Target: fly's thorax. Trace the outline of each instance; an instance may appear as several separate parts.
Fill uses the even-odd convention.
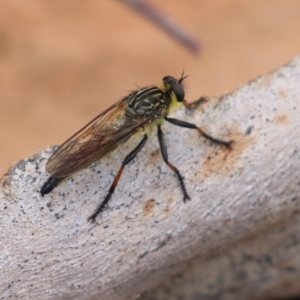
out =
[[[170,95],[157,87],[147,87],[149,88],[144,88],[137,91],[128,96],[128,103],[126,109],[126,115],[133,118],[140,117],[151,116],[155,119],[168,114],[168,110],[171,102],[171,98]]]

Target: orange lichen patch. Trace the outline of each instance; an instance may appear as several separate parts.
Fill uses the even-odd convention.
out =
[[[170,197],[167,202],[168,205],[174,202],[175,199],[172,197]]]
[[[156,203],[154,199],[150,199],[146,201],[143,208],[143,214],[142,214],[144,218],[148,218],[152,216],[153,215],[156,204]]]
[[[174,202],[174,198],[172,197],[170,197],[167,201],[167,205],[163,210],[162,216],[165,217],[167,217],[169,214],[171,210],[170,207],[171,203]]]
[[[242,133],[238,132],[230,136],[233,141],[231,149],[224,147],[213,146],[211,151],[207,154],[203,164],[200,168],[200,172],[202,176],[208,176],[213,173],[218,173],[216,174],[227,176],[234,172],[234,167],[236,162],[245,149],[249,148],[255,141],[255,137],[248,135],[246,136]]]
[[[287,97],[287,94],[285,90],[280,90],[278,93],[278,97],[284,99]]]
[[[287,114],[280,114],[276,115],[274,119],[275,123],[279,124],[280,125],[286,125],[288,122],[288,118]]]
[[[162,161],[161,152],[160,154],[160,150],[159,148],[154,151],[148,156],[146,165],[152,165],[158,162],[161,162]]]
[[[170,207],[168,205],[163,211],[162,215],[164,216],[162,217],[167,217],[169,215],[170,211]]]

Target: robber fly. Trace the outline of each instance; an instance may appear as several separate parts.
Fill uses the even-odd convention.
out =
[[[171,123],[178,126],[197,130],[200,135],[213,142],[230,148],[232,141],[225,141],[214,138],[206,133],[194,124],[168,117],[170,109],[177,104],[188,106],[188,104],[184,98],[185,94],[182,84],[186,77],[183,73],[179,81],[170,75],[163,78],[161,87],[152,86],[138,89],[134,91],[101,113],[59,147],[52,155],[47,162],[46,171],[52,175],[44,184],[40,191],[42,195],[50,193],[63,179],[84,168],[113,150],[120,144],[125,142],[135,133],[139,131],[144,131],[144,136],[138,145],[126,156],[111,185],[106,196],[88,220],[94,222],[98,214],[104,209],[114,192],[125,166],[132,161],[145,144],[148,139],[149,132],[155,125],[157,128],[157,133],[162,157],[166,164],[177,176],[183,196],[183,201],[190,199],[186,189],[183,177],[177,168],[169,162],[167,150],[164,137],[161,126],[164,121]]]

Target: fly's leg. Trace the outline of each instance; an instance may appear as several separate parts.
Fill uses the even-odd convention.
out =
[[[171,170],[175,172],[179,181],[182,192],[184,197],[183,200],[185,202],[190,199],[190,198],[186,190],[183,177],[180,173],[178,169],[168,161],[168,157],[167,148],[165,144],[165,141],[163,133],[160,125],[157,126],[158,130],[157,133],[160,146],[161,152],[163,159],[167,165]]]
[[[50,193],[59,183],[59,182],[63,180],[63,178],[61,178],[49,177],[47,181],[45,182],[40,191],[41,195],[44,196],[46,194]]]
[[[203,136],[205,138],[217,144],[222,145],[230,149],[231,149],[231,145],[233,141],[224,141],[213,137],[204,132],[201,128],[198,127],[194,124],[172,118],[165,117],[165,120],[175,125],[186,128],[195,129],[197,130],[199,134]]]
[[[109,191],[105,198],[102,202],[96,209],[92,215],[87,220],[94,223],[97,216],[104,208],[107,204],[111,197],[114,192],[115,189],[121,176],[125,166],[135,158],[135,157],[145,144],[148,138],[147,134],[146,133],[141,141],[134,150],[127,155],[122,164],[112,184],[109,189]]]

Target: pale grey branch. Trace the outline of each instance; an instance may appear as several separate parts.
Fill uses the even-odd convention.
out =
[[[0,259],[1,268],[0,281],[0,299],[106,299],[113,300],[132,299],[140,294],[140,299],[259,299],[300,294],[300,170],[300,57],[275,72],[265,75],[242,86],[232,93],[204,102],[193,111],[177,110],[172,116],[195,123],[215,137],[235,141],[232,151],[214,145],[198,136],[196,131],[180,128],[167,123],[163,127],[169,152],[169,159],[184,175],[191,201],[183,203],[177,179],[161,159],[157,138],[153,135],[146,146],[132,163],[126,168],[107,209],[98,219],[98,225],[88,223],[87,218],[105,195],[122,160],[138,142],[140,137],[135,137],[123,146],[99,162],[67,179],[50,194],[41,198],[39,190],[48,176],[45,171],[45,164],[53,149],[45,150],[28,159],[16,163],[2,179],[0,189],[1,212]]]

